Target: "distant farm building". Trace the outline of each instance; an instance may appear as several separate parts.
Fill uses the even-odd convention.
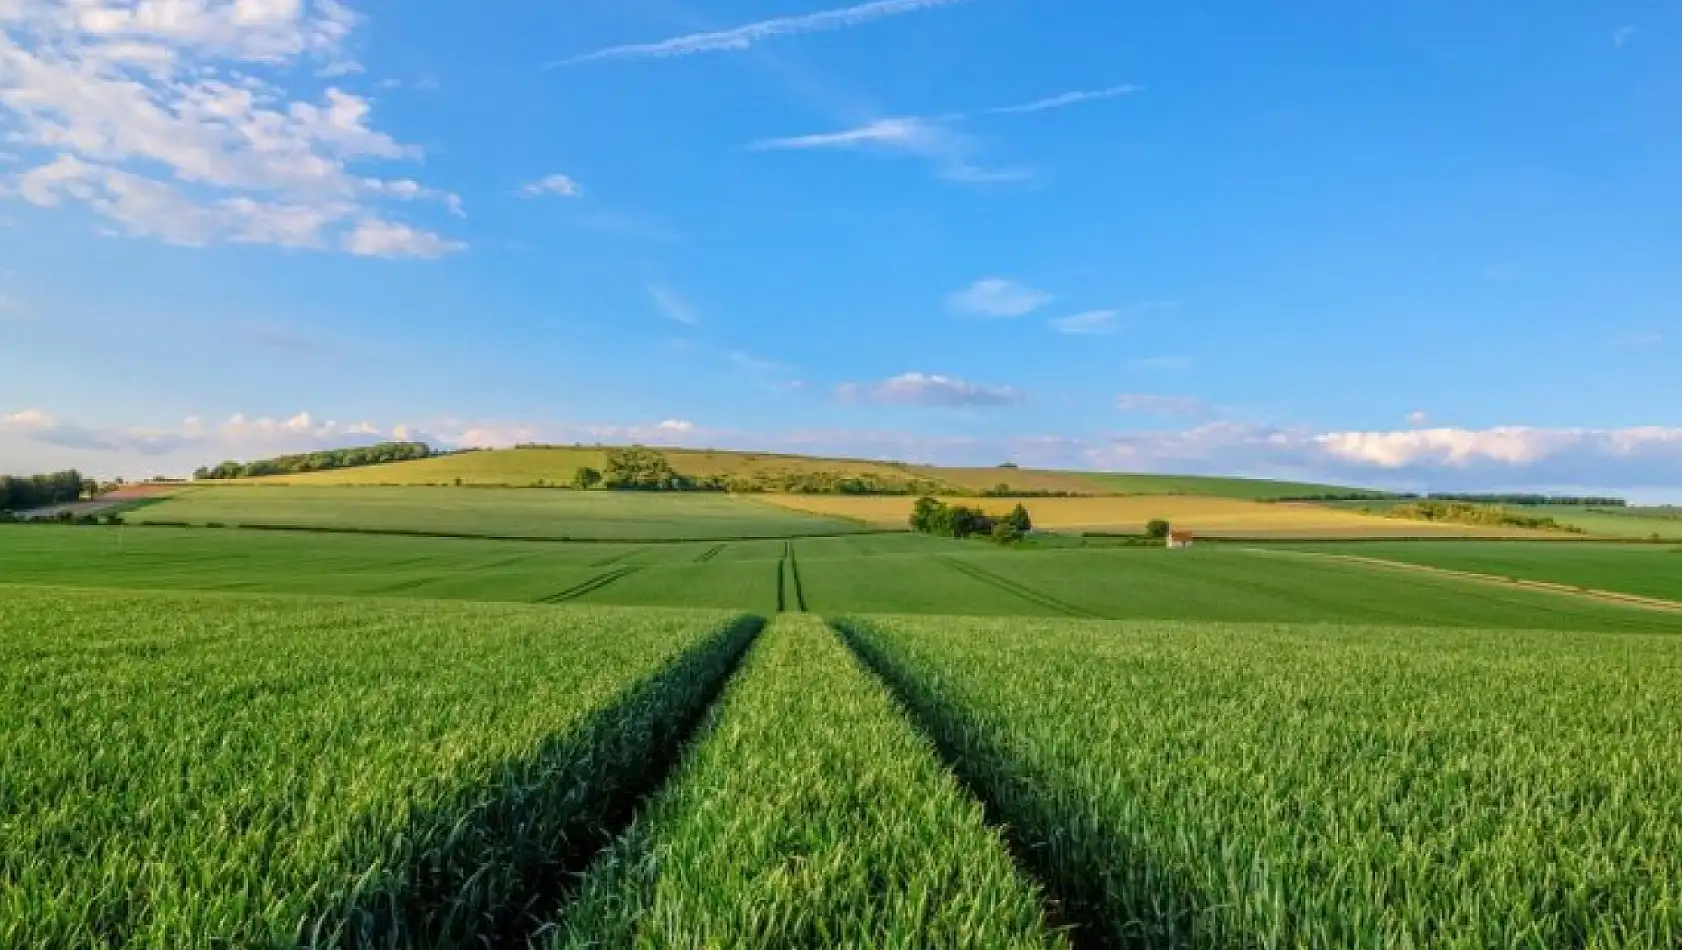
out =
[[[1189,549],[1194,546],[1196,539],[1194,534],[1189,531],[1174,530],[1169,533],[1167,540],[1167,546],[1171,549]]]

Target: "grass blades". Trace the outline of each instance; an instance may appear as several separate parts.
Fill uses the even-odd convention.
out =
[[[678,774],[627,836],[589,875],[579,899],[553,935],[551,948],[930,948],[1058,948],[1065,942],[1046,928],[1037,889],[1016,871],[998,835],[985,824],[981,806],[963,793],[886,693],[821,622],[808,616],[786,615],[776,620],[750,654],[719,710]]]
[[[1052,892],[1087,934],[1113,946],[1140,948],[1372,948],[1661,950],[1682,945],[1682,696],[1682,649],[1675,637],[1545,632],[890,618],[845,622],[850,642],[893,684],[961,773],[1010,826]]]
[[[579,853],[593,853],[675,754],[674,745],[703,711],[758,625],[725,613],[402,603],[224,595],[116,594],[13,587],[0,600],[0,906],[0,947],[192,950],[216,947],[476,947],[519,939],[544,915]]]

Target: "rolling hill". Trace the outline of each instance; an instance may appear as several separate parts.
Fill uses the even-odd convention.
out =
[[[1082,496],[1125,495],[1182,495],[1264,501],[1307,496],[1357,494],[1360,489],[1308,483],[1222,477],[1072,472],[1005,467],[979,468],[923,466],[897,462],[814,457],[766,453],[679,449],[662,449],[675,471],[693,477],[725,477],[759,482],[772,491],[791,478],[822,476],[863,479],[903,488],[922,487],[945,495],[964,496],[1008,489],[1008,493],[1026,495],[1060,493]],[[372,466],[241,480],[266,484],[317,486],[371,485],[406,486],[548,487],[569,485],[580,467],[600,469],[606,466],[608,447],[580,446],[475,451]]]

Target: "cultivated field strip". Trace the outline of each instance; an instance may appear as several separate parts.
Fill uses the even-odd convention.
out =
[[[1649,950],[1682,946],[1682,698],[1682,641],[1674,637],[1583,633],[877,617],[840,624],[857,651],[891,683],[961,774],[1008,826],[1050,892],[1096,944],[1138,948],[1483,948]]]
[[[1082,618],[1096,618],[1096,614],[1046,593],[1001,576],[973,562],[943,555],[939,560],[961,573],[1014,595],[1034,604],[1066,616]]]
[[[578,599],[607,587],[644,569],[642,565],[621,564],[561,591],[538,598],[537,602],[552,604],[558,604]]]
[[[521,944],[540,919],[550,919],[561,887],[661,777],[759,626],[724,612],[424,604],[308,598],[82,592],[12,587],[0,599],[0,772],[0,947],[159,950],[243,947],[472,947]]]
[[[710,948],[1056,948],[1065,944],[1044,922],[1040,895],[1015,869],[999,837],[985,823],[981,805],[963,792],[881,686],[816,618],[784,616],[761,637],[683,765],[628,834],[589,874],[580,895],[554,933],[552,947],[608,950]]]

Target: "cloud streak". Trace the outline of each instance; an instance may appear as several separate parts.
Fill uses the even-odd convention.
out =
[[[777,17],[729,29],[691,34],[654,42],[613,46],[547,64],[545,70],[602,61],[674,58],[707,53],[744,51],[765,40],[783,36],[796,36],[847,29],[898,16],[930,9],[957,5],[971,0],[877,0],[857,5],[796,16]]]
[[[1118,331],[1120,326],[1120,311],[1113,309],[1099,309],[1052,319],[1049,323],[1056,332],[1066,335],[1081,336],[1099,336],[1112,335]]]
[[[943,375],[909,372],[874,384],[844,384],[838,388],[838,394],[844,401],[873,403],[888,406],[950,408],[993,408],[1017,405],[1026,401],[1026,395],[1013,387],[982,385]]]
[[[1126,97],[1142,91],[1141,87],[1128,84],[1096,90],[1076,90],[1018,105],[995,107],[983,110],[983,114],[998,115],[1022,115],[1061,109],[1080,104]]]
[[[1055,299],[1052,295],[1005,278],[989,277],[980,280],[964,290],[952,294],[948,299],[948,305],[957,312],[968,316],[1002,318],[1009,318],[1025,316],[1043,308]]]
[[[694,307],[678,293],[658,284],[650,284],[647,289],[648,295],[658,311],[667,319],[686,326],[699,326],[700,318]]]

